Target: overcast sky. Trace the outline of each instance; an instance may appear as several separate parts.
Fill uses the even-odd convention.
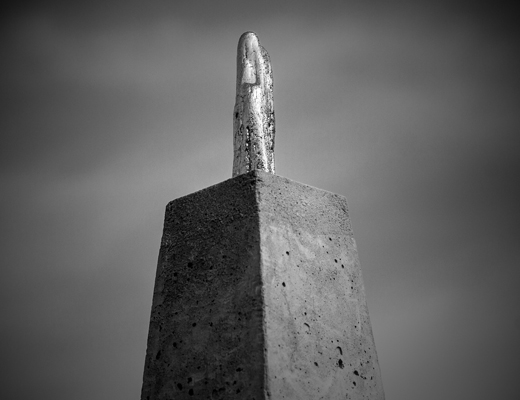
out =
[[[243,31],[255,31],[272,59],[275,88],[277,175],[347,196],[361,262],[371,318],[387,400],[512,399],[519,394],[520,338],[520,64],[517,13],[497,2],[387,1],[169,1],[82,1],[19,2],[2,12],[0,34],[2,52],[0,145],[0,224],[1,230],[0,313],[1,399],[104,400],[139,399],[154,280],[165,207],[169,201],[232,177],[232,113],[234,104],[236,44]]]

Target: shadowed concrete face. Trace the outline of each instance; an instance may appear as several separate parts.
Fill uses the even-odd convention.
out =
[[[362,277],[345,198],[262,171],[252,171],[188,196],[172,201],[167,208],[156,279],[142,394],[142,400],[179,398],[294,399],[384,399],[378,363],[366,304]]]
[[[263,351],[264,341],[262,326],[261,279],[260,273],[258,220],[254,180],[249,174],[241,176],[171,202],[167,207],[155,286],[141,400],[197,398],[220,398],[234,394],[241,398],[262,398],[265,359]]]

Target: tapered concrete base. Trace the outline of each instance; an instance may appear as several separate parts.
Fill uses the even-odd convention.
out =
[[[383,391],[356,248],[344,197],[259,171],[254,171],[171,202],[167,207],[154,293],[141,400],[172,399],[384,399]]]

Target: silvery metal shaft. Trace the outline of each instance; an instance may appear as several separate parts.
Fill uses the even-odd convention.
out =
[[[268,53],[260,44],[257,35],[252,32],[246,32],[240,37],[237,52],[237,66],[236,99],[233,121],[234,146],[233,177],[256,169],[260,169],[275,174],[274,157],[275,122],[273,100],[273,81],[271,65]]]

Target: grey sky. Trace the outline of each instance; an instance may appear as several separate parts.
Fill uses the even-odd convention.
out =
[[[232,159],[232,112],[234,103],[236,43],[243,31],[254,30],[272,58],[277,122],[276,157],[277,174],[347,196],[359,251],[387,400],[512,398],[518,391],[515,372],[520,368],[519,219],[520,94],[518,32],[509,7],[459,2],[261,2],[143,2],[110,0],[80,4],[68,2],[19,3],[2,15],[1,44],[4,51],[0,84],[2,145],[0,151],[1,208],[0,337],[2,360],[2,399],[124,399],[139,398],[153,285],[165,206],[170,200],[230,178]]]

